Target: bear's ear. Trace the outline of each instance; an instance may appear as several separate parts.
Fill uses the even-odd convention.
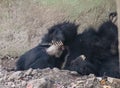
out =
[[[55,28],[50,28],[49,30],[48,28],[48,33],[51,34],[55,31]]]
[[[51,34],[57,30],[61,29],[59,27],[60,24],[56,24],[58,25],[53,25],[52,27],[48,28],[48,34]]]
[[[117,12],[111,12],[109,15],[109,19],[111,19],[117,16]]]

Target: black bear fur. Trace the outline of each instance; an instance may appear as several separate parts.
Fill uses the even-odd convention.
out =
[[[63,50],[59,50],[60,53],[62,51],[62,55],[58,57],[52,56],[47,53],[46,50],[47,49],[52,46],[48,44],[52,42],[53,41],[58,42],[62,41],[64,45],[68,44],[73,41],[77,34],[77,31],[78,25],[76,25],[73,23],[68,22],[64,22],[53,26],[49,29],[48,28],[48,32],[45,36],[44,35],[40,44],[34,48],[30,50],[21,56],[20,57],[16,63],[16,70],[25,70],[31,68],[35,69],[38,68],[42,69],[43,68],[49,67],[51,68],[56,67],[61,68],[61,66],[64,61],[64,59],[67,53],[67,50],[65,49]]]

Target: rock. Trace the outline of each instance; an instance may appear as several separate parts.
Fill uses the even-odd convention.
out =
[[[93,85],[95,80],[95,77],[91,77],[93,78],[88,78],[85,84],[85,88],[92,88]]]
[[[7,71],[1,67],[1,64],[0,66],[0,78],[7,74]]]
[[[33,77],[31,76],[25,76],[24,79],[26,81],[32,80]],[[37,78],[38,78],[38,77],[37,76]]]
[[[74,71],[70,71],[70,74],[73,75],[79,75],[78,72]]]
[[[16,87],[14,83],[15,82],[8,82],[8,86],[12,87],[10,88],[15,88]]]
[[[9,76],[8,80],[19,79],[23,76],[23,72],[22,71],[18,71],[16,72],[15,72],[11,75]]]
[[[82,84],[86,82],[82,80],[78,80],[76,81],[71,83],[68,87],[69,88],[83,88],[85,86]]]
[[[25,73],[25,75],[30,75],[32,73],[33,69],[32,68],[28,69]]]
[[[10,88],[4,85],[1,85],[0,83],[0,88]]]
[[[3,80],[3,78],[0,78],[0,84]]]
[[[110,81],[108,82],[113,83],[113,78],[109,77],[107,77],[107,81]]]
[[[95,75],[93,74],[89,74],[88,77],[92,78],[93,77],[94,79]]]
[[[33,75],[38,73],[39,72],[35,69],[34,69],[31,74]]]
[[[110,88],[112,87],[108,85],[104,85],[103,88]]]
[[[29,88],[29,86],[32,86],[30,88],[52,88],[52,82],[49,80],[44,79],[46,78],[43,78],[39,79],[31,80],[29,83],[28,81],[27,88]]]
[[[3,77],[4,75],[4,73],[3,75],[1,71],[0,73],[0,77]]]
[[[100,81],[102,80],[102,77],[96,77],[97,80]]]
[[[53,71],[57,73],[61,71],[57,68],[53,68]]]
[[[1,77],[0,78],[0,88],[120,88],[120,79],[115,78],[107,77],[107,80],[105,80],[105,84],[101,84],[102,79],[103,81],[102,77],[97,77],[93,74],[82,76],[77,73],[74,71],[64,70],[60,70],[56,68],[50,69],[51,68],[47,68],[45,69],[31,69],[24,71],[15,71],[17,72],[11,71],[11,72],[4,69],[1,69],[1,71],[3,76]],[[79,75],[76,75],[77,74]]]
[[[26,81],[22,81],[21,85],[24,86],[28,85],[27,84],[27,82]]]

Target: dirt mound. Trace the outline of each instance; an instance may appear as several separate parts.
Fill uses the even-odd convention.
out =
[[[25,71],[21,71],[13,72],[14,71],[9,72],[1,68],[0,69],[0,88],[120,88],[120,84],[119,86],[120,80],[113,78],[107,77],[109,78],[105,77],[107,78],[96,77],[92,74],[91,74],[87,76],[80,76],[77,72],[64,70],[60,70],[56,68],[50,69],[51,68],[42,69],[44,70],[38,69],[34,69],[36,70],[30,69]]]

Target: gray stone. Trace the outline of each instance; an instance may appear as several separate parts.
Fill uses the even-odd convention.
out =
[[[36,69],[34,69],[31,74],[33,75],[38,73]]]
[[[107,81],[110,81],[108,82],[113,83],[113,79],[115,78],[107,77]]]
[[[91,78],[88,78],[85,84],[85,88],[92,88],[93,85],[95,80],[95,77]]]
[[[14,82],[8,82],[8,86],[12,87],[10,88],[15,88],[15,86]]]
[[[45,78],[41,78],[41,79],[30,80],[32,81],[28,82],[27,86],[32,86],[32,88],[52,88],[52,84],[51,84],[50,80],[46,80]]]
[[[61,71],[57,68],[53,68],[53,71],[57,73],[58,72],[59,72]]]
[[[70,71],[70,74],[73,75],[78,75],[78,72],[74,71]]]
[[[21,85],[24,86],[28,85],[27,84],[27,82],[26,81],[22,81]]]
[[[25,75],[30,75],[32,73],[33,69],[32,68],[28,69],[25,73]]]
[[[18,71],[16,72],[15,72],[9,76],[8,80],[17,79],[21,78],[23,76],[23,72],[22,71]]]
[[[1,85],[0,83],[0,88],[10,88],[4,85]]]
[[[0,73],[0,77],[3,77],[4,75],[4,73],[3,75],[1,71]]]

